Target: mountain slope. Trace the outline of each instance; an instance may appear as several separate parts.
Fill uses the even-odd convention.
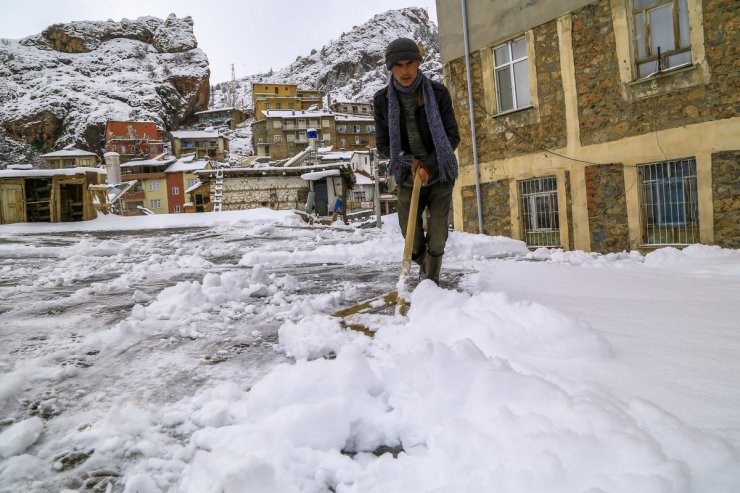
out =
[[[210,74],[207,56],[197,46],[191,17],[179,19],[171,14],[166,20],[150,17],[114,22],[77,22],[50,26],[40,34],[17,40],[3,40],[0,47],[0,119],[4,132],[0,132],[0,149],[8,149],[11,155],[0,155],[0,159],[9,162],[28,153],[28,145],[38,151],[55,149],[76,141],[78,146],[98,153],[103,146],[105,122],[109,119],[129,120],[153,120],[166,129],[176,128],[191,112],[207,106]],[[5,141],[8,137],[25,142],[26,146]]]

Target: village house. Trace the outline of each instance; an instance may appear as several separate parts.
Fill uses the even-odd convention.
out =
[[[165,152],[164,145],[164,131],[153,122],[121,121],[108,120],[106,125],[105,138],[105,151],[118,153],[121,164],[134,159],[151,159]]]
[[[339,102],[338,101],[332,103],[328,106],[333,112],[354,115],[373,116],[373,107],[372,103],[360,102],[349,102],[345,101]]]
[[[94,219],[97,215],[92,195],[87,187],[105,182],[105,171],[99,168],[85,167],[54,169],[32,169],[30,165],[10,165],[8,169],[0,170],[0,224],[23,222],[68,222]]]
[[[202,128],[207,127],[227,126],[231,129],[235,129],[237,125],[247,119],[252,110],[243,110],[231,107],[218,108],[201,111],[194,113],[194,117],[196,117],[198,125]]]
[[[252,124],[253,144],[257,156],[268,156],[275,160],[287,159],[306,148],[308,144],[307,129],[312,128],[318,130],[318,138],[323,146],[333,145],[335,132],[335,115],[326,109],[314,111],[306,110],[265,110],[262,114],[263,119]]]
[[[321,109],[323,106],[323,98],[324,94],[322,91],[314,90],[299,89],[296,84],[278,83],[255,83],[253,82],[251,86],[252,90],[252,107],[254,111],[255,118],[259,121],[265,119],[265,111],[270,110],[298,110]]]
[[[195,186],[201,183],[195,172],[212,169],[211,163],[207,160],[199,160],[195,159],[195,154],[191,154],[180,159],[170,165],[165,171],[165,176],[167,195],[167,209],[169,213],[176,213],[185,212],[185,204],[192,201],[189,195],[197,187]]]
[[[141,215],[143,210],[147,210],[157,214],[169,213],[168,199],[169,195],[168,188],[168,178],[165,171],[175,162],[175,158],[165,158],[161,156],[156,159],[124,162],[120,164],[121,179],[125,181],[137,180],[137,182],[128,193],[124,194],[121,199],[123,204],[121,211],[122,215]]]
[[[217,161],[224,161],[226,153],[228,150],[228,139],[216,131],[171,131],[172,154],[176,157],[179,158],[186,154],[195,153],[196,159],[209,159]]]
[[[523,239],[532,248],[541,246],[604,252],[686,245],[700,243],[740,249],[740,130],[738,78],[740,59],[736,2],[729,0],[543,0],[531,2],[468,0],[466,4],[468,32],[460,32],[463,25],[461,3],[454,0],[437,0],[439,31],[445,82],[451,91],[462,140],[457,150],[461,171],[453,194],[455,229]]]
[[[375,125],[373,116],[364,116],[339,113],[335,113],[335,123],[336,135],[334,141],[337,148],[343,150],[365,150],[369,148],[375,147]]]
[[[98,165],[98,158],[96,154],[91,152],[73,148],[65,148],[65,149],[40,155],[44,162],[45,169],[56,169],[82,167],[94,167]]]

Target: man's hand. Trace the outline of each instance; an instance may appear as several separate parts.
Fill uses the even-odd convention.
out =
[[[417,173],[420,173],[421,181],[422,186],[426,185],[431,174],[428,168],[418,159],[414,161],[414,162],[411,168],[412,176],[415,180]]]

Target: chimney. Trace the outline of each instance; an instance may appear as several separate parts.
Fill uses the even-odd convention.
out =
[[[107,174],[106,179],[107,184],[111,185],[115,185],[121,183],[121,179],[120,158],[118,153],[114,152],[108,152],[104,154],[106,166],[106,170]]]

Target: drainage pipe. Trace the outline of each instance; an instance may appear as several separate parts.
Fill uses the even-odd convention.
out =
[[[473,159],[475,178],[479,233],[483,234],[483,228],[482,207],[480,185],[480,177],[478,157],[476,131],[475,128],[474,105],[472,90],[472,81],[470,59],[470,52],[468,34],[467,15],[466,0],[461,0],[464,45],[467,82],[468,99],[472,146]]]

